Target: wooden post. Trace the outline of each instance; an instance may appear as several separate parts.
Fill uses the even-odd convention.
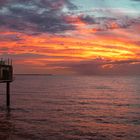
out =
[[[6,102],[7,108],[10,108],[10,82],[6,82]]]

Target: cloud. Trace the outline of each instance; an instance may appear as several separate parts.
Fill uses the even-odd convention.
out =
[[[67,14],[70,13],[65,11],[71,11],[77,8],[70,0],[37,0],[39,1],[27,0],[22,1],[20,0],[5,0],[7,1],[1,0],[3,1],[0,1],[1,6],[0,13],[0,27],[3,28],[20,32],[23,32],[27,34],[33,34],[48,33],[52,34],[63,33],[67,31],[70,31],[77,30],[77,25],[76,24],[77,19],[84,23],[85,23],[85,27],[89,28],[89,24],[93,29],[93,33],[96,29],[96,31],[103,31],[113,29],[122,28],[126,28],[130,26],[136,22],[136,19],[129,18],[124,16],[122,17],[115,16],[113,17],[97,17],[89,15],[88,14],[83,12],[83,14],[77,15]],[[99,8],[101,9],[96,9],[92,10],[93,15],[95,11],[99,11],[105,13],[112,13],[116,15],[116,13],[113,13],[114,9],[105,9]],[[68,20],[68,18],[74,20]]]
[[[67,14],[77,8],[70,0],[37,0],[39,1],[27,0],[22,1],[20,0],[10,0],[2,1],[4,0],[0,1],[1,5],[0,14],[0,25],[1,29],[3,28],[16,31],[18,32],[22,32],[27,34],[31,34],[35,35],[43,33],[58,34],[64,33],[68,31],[73,31],[78,29],[79,23],[78,22],[84,23],[85,29],[93,29],[93,34],[95,30],[96,31],[103,31],[115,29],[120,28],[126,28],[130,26],[136,22],[138,20],[129,17],[125,17],[124,15],[121,17],[116,16],[116,12],[113,11],[119,11],[116,9],[109,9],[101,8],[92,10],[93,14],[98,11],[105,13],[112,13],[113,17],[98,17],[89,15],[88,13],[79,14],[72,15],[74,14]],[[68,19],[72,19],[73,20],[68,20]]]
[[[0,35],[0,38],[1,42],[5,42],[5,41],[7,42],[10,41],[8,42],[13,41],[18,41],[23,40],[17,35],[11,34],[13,35]]]
[[[121,75],[138,75],[140,70],[140,61],[138,60],[134,60],[116,61],[107,60],[100,58],[95,59],[86,61],[75,62],[71,61],[68,62],[64,61],[52,63],[46,65],[46,66],[54,68],[59,67],[60,69],[62,68],[68,70],[69,70],[73,73],[79,74],[82,75],[107,75],[105,74],[114,75],[114,74]]]
[[[98,75],[113,74],[126,75],[133,74],[137,74],[135,75],[139,74],[140,68],[140,60],[132,60],[118,61],[114,61],[99,59],[94,59],[96,60],[85,61],[81,61],[81,62],[69,65],[70,68],[71,66],[71,70],[72,70],[79,74],[86,75]]]
[[[14,54],[7,54],[7,52],[8,49],[9,51],[9,48],[4,48],[4,47],[0,49],[0,53],[1,51],[5,52],[1,55],[1,58],[7,58],[7,55],[15,62],[20,60],[25,61],[23,60],[33,61],[37,59],[46,58],[48,57],[46,55],[36,54],[28,53]]]
[[[138,59],[140,59],[139,47],[140,45],[139,35],[140,23],[140,18],[138,17],[127,16],[128,11],[126,9],[122,9],[118,14],[118,9],[104,8],[100,8],[94,9],[91,13],[83,11],[83,13],[76,13],[77,7],[73,4],[71,0],[0,0],[0,51],[1,57],[10,57],[14,60],[16,67],[33,70],[34,67],[38,67],[42,66],[42,69],[52,69],[57,73],[58,68],[67,70],[68,72],[71,71],[75,73],[90,75],[95,74],[121,74],[129,73],[131,74],[140,72],[140,63]],[[26,63],[29,67],[25,67]],[[73,15],[71,11],[75,12]],[[103,13],[101,17],[101,13]]]
[[[14,30],[27,33],[33,32],[34,33],[43,33],[41,32],[55,33],[64,32],[68,30],[73,30],[75,26],[66,21],[64,17],[65,13],[62,9],[65,7],[66,8],[69,10],[76,8],[76,6],[72,4],[69,0],[41,0],[37,1],[27,0],[22,1],[18,0],[8,1],[9,0],[5,1],[1,1],[2,7],[1,5],[0,16],[0,24],[1,28],[7,28],[11,30]]]
[[[82,21],[88,24],[93,24],[97,23],[94,17],[93,16],[85,15],[80,15],[79,17],[81,20]]]
[[[0,0],[0,7],[1,7],[5,5],[6,5],[9,0]]]

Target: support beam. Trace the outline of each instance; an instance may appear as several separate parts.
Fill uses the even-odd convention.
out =
[[[10,82],[6,82],[6,102],[7,108],[10,108]]]

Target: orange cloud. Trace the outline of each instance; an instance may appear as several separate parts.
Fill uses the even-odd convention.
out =
[[[128,40],[128,38],[114,37],[120,33],[120,34],[129,37],[129,33],[125,32],[122,29],[114,31],[115,35],[109,36],[108,35],[106,36],[101,34],[97,34],[92,30],[94,29],[85,30],[84,25],[85,24],[78,19],[77,19],[76,23],[78,23],[78,30],[74,32],[72,31],[73,36],[69,35],[70,36],[51,35],[47,34],[33,35],[26,35],[22,33],[10,32],[1,32],[1,34],[9,37],[10,36],[15,35],[20,38],[18,39],[8,38],[8,40],[1,40],[0,49],[1,56],[2,55],[7,54],[7,56],[12,56],[15,60],[15,64],[19,66],[19,63],[29,65],[35,68],[43,70],[43,68],[48,69],[51,73],[51,67],[53,70],[53,72],[59,68],[64,70],[69,71],[65,66],[52,66],[49,65],[62,62],[68,63],[71,62],[77,63],[83,61],[93,60],[99,58],[101,58],[105,60],[115,61],[119,61],[131,59],[140,60],[140,57],[138,53],[139,49],[139,45],[135,44],[133,40]],[[113,64],[107,64],[102,66],[103,69],[109,69],[113,67]],[[112,22],[112,26],[114,29],[117,25],[113,23]],[[76,36],[79,31],[80,36]]]

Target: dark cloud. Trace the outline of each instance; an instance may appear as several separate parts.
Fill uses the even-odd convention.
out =
[[[15,30],[19,32],[23,32],[29,34],[49,33],[53,34],[55,33],[59,33],[71,30],[76,30],[76,24],[67,20],[70,17],[74,15],[70,14],[67,13],[70,13],[65,11],[73,11],[71,10],[78,8],[69,0],[18,0],[1,0],[0,3],[0,27],[12,30]],[[99,31],[104,31],[112,29],[121,28],[127,28],[136,22],[138,20],[126,17],[121,18],[115,17],[117,18],[105,17],[95,17],[84,13],[80,15],[75,15],[75,18],[79,18],[82,22],[85,22],[88,26],[88,24],[93,25],[94,28]]]
[[[0,53],[4,53],[10,50],[9,49],[8,47],[1,47],[0,49]],[[1,55],[1,57],[2,57],[2,56]]]
[[[96,17],[95,22],[97,25],[96,29],[99,31],[103,31],[115,29],[124,28],[122,29],[128,28],[133,25],[139,22],[139,19],[138,18],[136,19],[131,18],[127,17],[115,18],[111,18],[107,17],[109,18],[103,17],[99,17],[101,18],[97,18]]]
[[[129,16],[129,12],[124,9],[106,8],[97,8],[95,9],[83,11],[77,11],[79,19],[84,22],[86,23],[94,26],[94,30],[95,29],[98,31],[103,31],[110,30],[114,29],[123,28],[123,29],[128,28],[133,25],[137,23],[140,23],[139,17]],[[102,16],[96,16],[101,13]],[[70,14],[73,15],[77,12],[73,13]]]
[[[133,60],[132,58],[131,60],[127,60],[117,61],[111,62],[108,64],[129,64],[136,63],[140,63],[140,60],[134,60],[136,59]]]
[[[69,14],[65,12],[65,8],[69,11],[70,11],[77,8],[70,0],[23,0],[25,1],[19,0],[1,0],[0,3],[0,27],[12,30],[15,30],[19,32],[24,32],[30,34],[37,34],[46,32],[49,33],[59,33],[71,30],[75,30],[77,25],[73,24],[75,23],[70,21],[66,19],[73,15],[66,15]],[[136,21],[137,20],[126,17],[120,18],[118,20],[118,17],[114,18],[108,17],[95,17],[85,13],[80,15],[75,15],[75,18],[79,18],[83,23],[84,21],[87,25],[89,24],[94,26],[95,25],[96,30],[101,31],[105,31],[111,29],[122,28],[126,28],[130,26],[136,22]]]
[[[1,7],[5,5],[7,5],[5,4],[9,1],[7,0],[0,0],[0,7]]]
[[[52,67],[57,67],[59,66],[64,67],[69,69],[75,73],[83,75],[104,75],[108,74],[109,75],[118,74],[120,75],[139,74],[140,68],[140,61],[138,60],[133,60],[117,61],[106,60],[100,58],[96,59],[87,61],[82,61],[77,63],[71,62],[60,62],[53,64],[55,63],[48,65]]]
[[[24,53],[20,54],[8,54],[8,57],[12,58],[13,60],[17,60],[30,59],[42,58],[46,58],[46,55],[35,54],[29,53]],[[7,58],[7,53],[5,53],[0,56],[3,58]],[[5,51],[9,49],[4,47],[0,49],[1,50]]]
[[[14,53],[7,53],[7,51],[11,50],[12,51],[15,49],[11,49],[6,47],[1,47],[0,50],[1,55],[0,56],[2,58],[7,58],[7,56],[13,59],[14,61],[19,60],[25,60],[23,59],[34,61],[32,60],[36,61],[34,60],[43,58],[45,59],[40,61],[44,61],[43,62],[45,66],[45,63],[50,61],[50,59],[54,59],[59,58],[57,59],[61,58],[66,59],[71,59],[71,57],[67,56],[55,56],[47,55],[39,54],[35,54],[31,53],[33,51],[30,51],[30,53],[23,53],[18,54]]]
[[[0,41],[7,41],[5,42],[12,41],[18,41],[23,40],[17,35],[12,35],[14,34],[10,35],[0,35]]]
[[[87,15],[80,15],[79,18],[84,22],[88,24],[93,24],[97,23],[94,17]]]
[[[6,1],[1,1],[0,18],[0,26],[4,28],[8,28],[12,30],[18,30],[18,31],[42,33],[42,32],[55,33],[63,32],[68,30],[72,30],[74,29],[74,25],[70,24],[69,22],[65,20],[65,13],[62,9],[65,7],[69,10],[76,8],[76,6],[72,4],[69,0],[24,0],[25,1],[17,0],[8,0]]]
[[[139,74],[140,68],[140,61],[138,60],[129,60],[117,61],[101,60],[92,60],[94,61],[83,62],[81,64],[77,65],[74,66],[76,67],[72,67],[76,70],[82,74],[86,74],[90,75],[95,74],[102,74],[100,75],[109,74],[121,74],[125,75],[134,74]],[[81,72],[80,70],[81,68]]]

